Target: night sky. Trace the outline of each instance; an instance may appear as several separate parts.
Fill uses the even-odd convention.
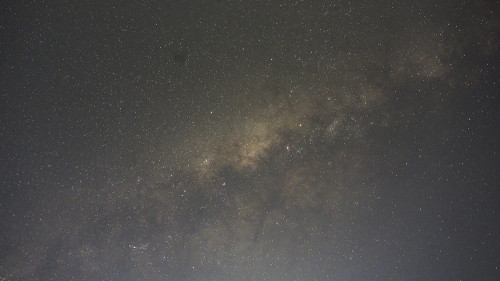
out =
[[[0,13],[0,280],[272,280],[331,280],[335,281],[380,280],[500,280],[500,194],[499,127],[500,3],[496,1],[305,1],[19,1],[1,1]]]

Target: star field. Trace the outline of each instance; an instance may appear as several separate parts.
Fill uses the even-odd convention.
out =
[[[137,2],[17,1],[1,4],[0,38],[0,281],[23,280],[495,280],[500,279],[498,137],[499,4],[493,1],[223,1],[147,1]]]

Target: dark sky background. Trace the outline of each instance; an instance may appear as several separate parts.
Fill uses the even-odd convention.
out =
[[[499,72],[500,4],[496,1],[296,1],[1,1],[0,26],[0,280],[476,280],[500,280],[499,113]]]

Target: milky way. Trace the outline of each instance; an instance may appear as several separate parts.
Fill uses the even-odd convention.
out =
[[[498,207],[498,104],[499,5],[491,1],[462,2],[458,1],[346,1],[321,3],[317,1],[207,1],[123,3],[44,3],[20,1],[3,5],[0,27],[1,160],[0,223],[0,280],[499,280]]]

